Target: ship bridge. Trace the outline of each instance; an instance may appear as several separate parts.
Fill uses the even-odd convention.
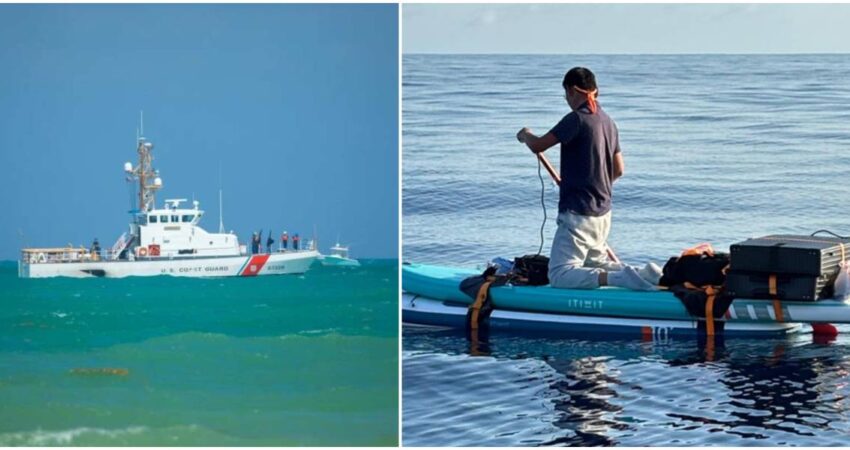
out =
[[[153,208],[137,215],[135,224],[138,229],[139,242],[136,248],[136,256],[141,257],[217,256],[230,256],[242,254],[236,235],[231,233],[209,233],[198,225],[205,212],[199,208],[199,201],[193,201],[193,208],[184,208],[180,206],[187,199],[167,199],[163,208]]]
[[[199,201],[193,201],[193,209],[180,208],[180,204],[187,199],[168,199],[164,208],[151,210],[138,215],[138,225],[151,225],[158,224],[163,226],[170,224],[174,225],[178,224],[197,225],[205,211],[199,210]]]

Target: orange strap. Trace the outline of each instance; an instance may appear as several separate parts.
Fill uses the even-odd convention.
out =
[[[478,322],[480,310],[483,304],[487,297],[490,285],[492,284],[492,281],[485,281],[480,288],[477,294],[475,302],[470,306],[472,313],[470,326],[472,330],[477,330],[479,326]]]
[[[707,296],[705,307],[706,336],[715,336],[715,320],[713,316],[713,308],[716,295],[719,291],[718,289],[710,285],[701,286],[700,288],[689,282],[685,282],[684,286],[689,289],[695,289],[702,290]]]
[[[587,96],[587,101],[589,110],[592,114],[597,112],[598,108],[596,99],[597,93],[597,89],[589,90],[582,89],[576,86],[572,86],[575,90],[584,94]]]
[[[774,299],[773,302],[774,311],[776,318],[777,322],[784,322],[784,319],[782,310],[781,301],[778,299]]]
[[[706,254],[709,256],[714,256],[714,251],[710,243],[702,243],[693,247],[686,249],[682,251],[681,256],[698,255]]]
[[[706,325],[706,332],[707,336],[715,336],[715,330],[713,312],[713,308],[716,292],[714,288],[708,285],[705,290],[707,295],[707,299],[705,307]]]
[[[713,312],[713,305],[717,291],[711,286],[706,286],[705,290],[707,297],[705,312],[706,318],[706,359],[713,362],[715,354],[715,341],[714,343],[715,330]]]
[[[779,322],[784,322],[784,319],[782,310],[781,301],[777,297],[777,282],[775,274],[771,274],[768,281],[769,289],[769,293],[773,300],[773,306],[776,320]]]

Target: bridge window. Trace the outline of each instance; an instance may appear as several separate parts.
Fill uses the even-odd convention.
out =
[[[168,223],[168,216],[166,215],[161,215],[160,218],[160,223]]]
[[[148,219],[149,223],[157,223],[157,216],[150,215],[152,216],[148,216]],[[144,224],[144,219],[142,221]]]
[[[179,217],[178,215],[172,215],[171,218],[171,223],[178,223],[180,222]]]
[[[191,221],[195,218],[194,217],[193,215],[183,215],[182,218],[182,222],[193,222]]]

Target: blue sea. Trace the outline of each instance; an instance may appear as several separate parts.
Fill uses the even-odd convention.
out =
[[[313,267],[305,275],[198,279],[165,277],[109,279],[19,279],[13,261],[0,264],[0,446],[231,446],[396,445],[398,441],[398,266],[397,260],[365,260],[360,268]]]
[[[524,125],[543,135],[569,111],[560,83],[567,68],[587,66],[597,74],[601,105],[618,122],[626,175],[615,183],[611,246],[626,263],[662,262],[695,244],[709,241],[718,251],[749,237],[778,233],[807,234],[822,229],[849,235],[847,175],[850,163],[850,55],[404,55],[403,64],[403,260],[478,268],[495,256],[511,257],[537,252],[543,215],[537,160],[514,136]],[[661,342],[613,341],[595,335],[560,339],[511,335],[492,335],[485,351],[471,351],[463,335],[404,327],[403,340],[403,441],[405,445],[846,445],[850,422],[850,340],[842,336],[832,341],[815,340],[808,332],[782,339],[730,339],[710,358],[694,340],[678,339]],[[557,187],[544,178],[543,186],[548,212],[543,251],[548,254],[557,212]],[[559,167],[557,147],[546,154]]]

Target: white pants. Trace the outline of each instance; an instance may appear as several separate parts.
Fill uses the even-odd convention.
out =
[[[548,274],[551,286],[556,288],[591,289],[599,287],[598,277],[601,271],[618,271],[623,269],[623,265],[610,260],[607,255],[607,239],[610,231],[611,221],[611,211],[602,216],[583,216],[568,211],[559,214],[557,221],[558,226],[551,249]]]

